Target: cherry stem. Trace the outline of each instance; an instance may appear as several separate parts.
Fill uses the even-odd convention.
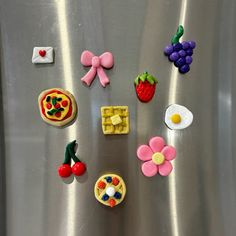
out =
[[[68,144],[67,147],[69,153],[71,158],[72,158],[75,163],[77,162],[81,162],[79,158],[75,155],[75,150],[76,140],[74,140],[74,141]]]
[[[65,156],[63,164],[69,164],[70,166],[71,162],[71,157],[75,163],[77,162],[81,162],[77,156],[75,154],[75,150],[76,140],[73,140],[75,141],[69,143],[66,147],[65,154]]]
[[[71,160],[70,154],[68,148],[66,148],[64,161],[63,164],[69,164],[70,166]]]

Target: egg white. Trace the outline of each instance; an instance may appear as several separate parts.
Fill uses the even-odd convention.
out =
[[[185,107],[181,105],[176,104],[172,104],[166,109],[165,116],[165,123],[170,129],[177,130],[184,129],[188,127],[192,124],[193,120],[193,116],[192,112]],[[173,123],[171,120],[171,116],[175,114],[179,114],[181,117],[181,122],[177,124]]]

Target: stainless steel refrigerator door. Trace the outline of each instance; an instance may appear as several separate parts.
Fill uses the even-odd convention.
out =
[[[1,0],[1,99],[2,103],[0,117],[1,124],[0,205],[0,235],[15,236],[106,236],[110,235],[115,236],[234,236],[236,231],[236,193],[235,130],[236,102],[235,74],[236,2],[232,0],[103,0]],[[76,122],[67,128],[60,129],[46,125],[40,117],[37,105],[37,97],[41,91],[51,87],[62,87],[72,92],[77,100],[79,112]],[[141,163],[136,156],[136,148],[156,135],[163,136],[169,144],[174,145],[177,150],[177,157],[174,161],[174,170],[169,177],[156,176],[151,178],[144,177],[140,170]],[[178,24],[183,24],[185,29],[184,40],[194,39],[197,43],[190,72],[182,76],[163,54],[163,49],[177,29]],[[104,89],[97,78],[90,88],[83,85],[79,79],[88,71],[80,64],[80,55],[85,48],[99,55],[107,50],[113,52],[115,59],[114,69],[106,71],[112,83]],[[95,200],[93,192],[94,183],[99,176],[109,171],[122,175],[127,185],[127,196],[124,203],[112,209],[103,206]],[[130,110],[130,120],[131,130],[128,135],[104,136],[101,129],[100,108],[104,105],[128,105]],[[74,139],[78,141],[78,155],[86,162],[88,169],[86,175],[66,184],[57,176],[57,168],[63,160],[65,144]],[[164,112],[167,106],[173,103],[183,104],[194,113],[194,122],[189,128],[179,131],[170,131],[163,122]],[[147,70],[159,79],[156,94],[152,102],[145,104],[139,102],[136,97],[133,81],[137,74]],[[55,50],[55,63],[51,65],[32,65],[31,60],[33,46],[52,46]]]

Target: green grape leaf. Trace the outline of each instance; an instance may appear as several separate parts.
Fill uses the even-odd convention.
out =
[[[182,25],[179,25],[176,33],[173,37],[171,41],[172,44],[174,44],[178,43],[180,38],[181,38],[184,33],[184,29]]]

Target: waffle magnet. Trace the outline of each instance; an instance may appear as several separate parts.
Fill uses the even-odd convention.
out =
[[[52,89],[48,89],[41,92],[38,99],[38,103],[41,117],[47,123],[51,125],[60,127],[64,126],[68,124],[75,119],[77,112],[77,105],[73,95],[69,92],[60,88],[50,88]]]
[[[53,58],[54,54],[53,48],[51,47],[34,47],[33,51],[32,62],[33,64],[52,63],[54,62]]]
[[[103,106],[102,108],[101,106],[102,126],[103,133],[107,135],[112,134],[128,134],[129,132],[129,115],[128,106]]]
[[[124,200],[126,193],[126,186],[122,178],[119,176],[115,174],[107,174],[100,177],[95,184],[94,189],[95,198],[101,203],[107,206],[113,207],[119,204]]]

